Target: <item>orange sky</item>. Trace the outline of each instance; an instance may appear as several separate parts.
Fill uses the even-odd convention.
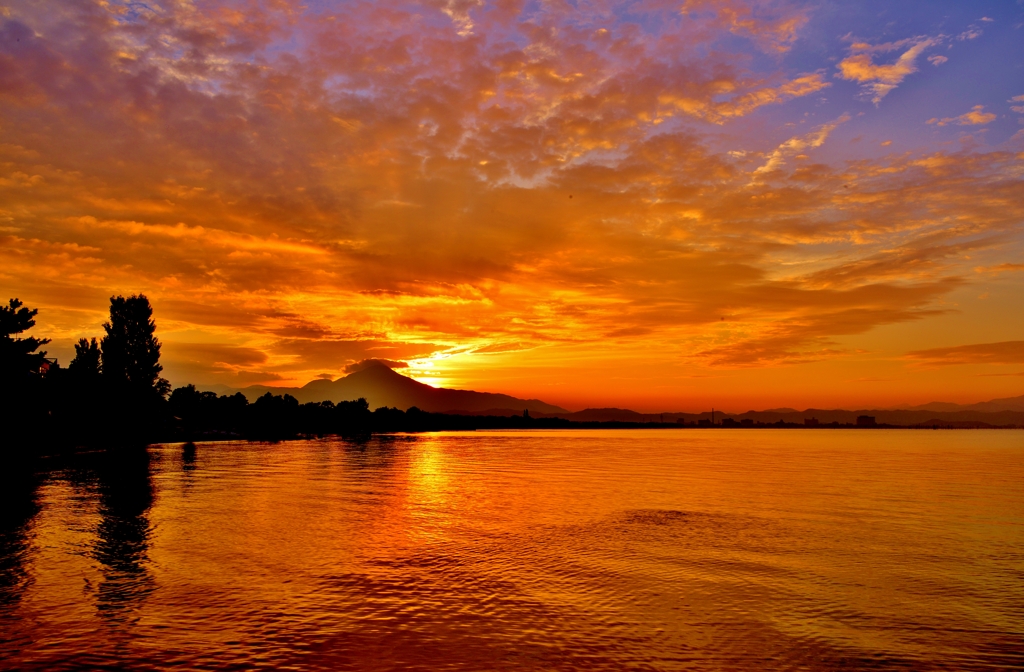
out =
[[[409,364],[400,371],[431,384],[535,397],[570,408],[612,405],[650,411],[885,405],[943,400],[969,402],[1024,393],[1024,7],[1010,3],[873,3],[679,2],[579,3],[457,0],[414,2],[171,1],[148,3],[7,0],[0,14],[0,290],[40,309],[36,334],[52,337],[49,351],[66,364],[79,337],[99,335],[111,294],[145,292],[154,305],[167,379],[173,383],[298,385],[374,356]]]

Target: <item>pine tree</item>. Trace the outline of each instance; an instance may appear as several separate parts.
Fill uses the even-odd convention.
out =
[[[103,377],[116,388],[129,389],[140,392],[155,392],[162,397],[169,391],[169,383],[159,376],[163,368],[159,362],[161,344],[155,335],[156,325],[152,318],[153,310],[147,298],[140,294],[127,297],[117,296],[110,299],[110,320],[102,325],[107,334],[101,339],[102,369]]]
[[[46,355],[46,351],[36,352],[39,347],[50,342],[50,340],[31,337],[22,338],[18,335],[35,326],[35,317],[39,310],[25,308],[19,299],[11,298],[8,306],[0,306],[0,379],[8,383],[15,383],[26,378],[33,373],[38,373]]]

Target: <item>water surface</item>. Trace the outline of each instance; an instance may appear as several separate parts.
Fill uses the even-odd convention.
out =
[[[1024,433],[1015,431],[643,430],[458,433],[382,437],[360,442],[331,439],[273,444],[225,443],[155,446],[135,458],[97,453],[47,461],[37,478],[19,475],[0,527],[0,666],[9,669],[160,669],[503,670],[1024,669]]]

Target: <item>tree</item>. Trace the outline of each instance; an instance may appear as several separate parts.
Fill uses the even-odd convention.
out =
[[[169,383],[159,376],[163,368],[159,362],[161,344],[155,335],[156,326],[152,318],[153,310],[147,298],[140,294],[127,297],[119,296],[110,298],[110,320],[102,325],[106,333],[100,342],[103,377],[115,387],[126,388],[141,392],[155,392],[162,398],[169,390]]]
[[[68,370],[78,379],[97,379],[101,372],[101,352],[95,337],[89,341],[83,338],[75,345],[76,355],[69,365]]]
[[[15,382],[27,378],[30,374],[38,373],[46,355],[46,351],[36,352],[39,347],[50,342],[50,340],[31,337],[22,338],[18,335],[35,326],[35,317],[39,310],[25,308],[19,299],[11,298],[8,306],[0,306],[0,378],[6,382]]]

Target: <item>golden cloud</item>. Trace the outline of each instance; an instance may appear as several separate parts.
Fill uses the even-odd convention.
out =
[[[812,132],[804,136],[792,138],[783,143],[770,154],[766,163],[754,171],[755,175],[776,170],[785,164],[785,159],[808,149],[820,147],[824,144],[830,134],[841,124],[850,120],[850,116],[845,114],[834,121],[820,126]]]
[[[1021,155],[968,148],[843,161],[828,139],[848,115],[777,135],[742,129],[736,121],[828,88],[823,72],[788,72],[770,55],[771,67],[751,68],[749,53],[721,49],[723,37],[743,35],[757,50],[774,54],[790,49],[808,18],[805,10],[746,3],[687,3],[685,21],[675,6],[645,3],[660,33],[551,5],[348,3],[321,12],[280,3],[241,14],[214,1],[201,13],[186,3],[169,3],[158,12],[131,5],[42,2],[18,6],[0,28],[0,279],[6,291],[41,309],[41,325],[60,347],[98,331],[109,295],[142,291],[152,299],[173,382],[304,382],[372,358],[401,362],[443,356],[465,363],[529,356],[558,367],[561,360],[600,362],[647,352],[692,366],[762,367],[850,356],[841,338],[950,310],[942,300],[977,276],[969,254],[996,254],[1019,236],[1024,214]],[[938,37],[885,45],[854,45],[839,74],[868,88],[877,101],[914,71],[916,60]],[[899,50],[896,63],[876,64],[877,55]]]
[[[873,46],[863,43],[854,43],[851,47],[851,55],[839,62],[837,77],[861,83],[876,105],[891,91],[897,87],[909,75],[917,71],[916,60],[925,50],[940,43],[941,38],[924,37],[899,42]],[[906,46],[907,42],[911,44],[910,48],[903,52],[893,64],[875,64],[872,53],[888,51]]]
[[[1003,342],[975,344],[915,351],[907,353],[906,357],[915,360],[931,365],[989,364],[1015,364],[1024,363],[1024,341],[1007,341]]]
[[[944,126],[951,123],[955,123],[959,125],[982,125],[990,123],[996,119],[996,115],[992,113],[988,113],[984,112],[984,106],[980,105],[976,105],[968,112],[957,117],[945,118],[931,118],[925,123],[940,126]]]
[[[685,0],[681,12],[688,14],[700,12],[713,12],[717,20],[717,24],[727,28],[731,33],[750,38],[764,50],[773,53],[786,53],[798,38],[800,29],[806,25],[809,18],[805,9],[782,5],[771,8],[749,2],[698,0]],[[757,16],[755,10],[761,10],[762,16]]]

